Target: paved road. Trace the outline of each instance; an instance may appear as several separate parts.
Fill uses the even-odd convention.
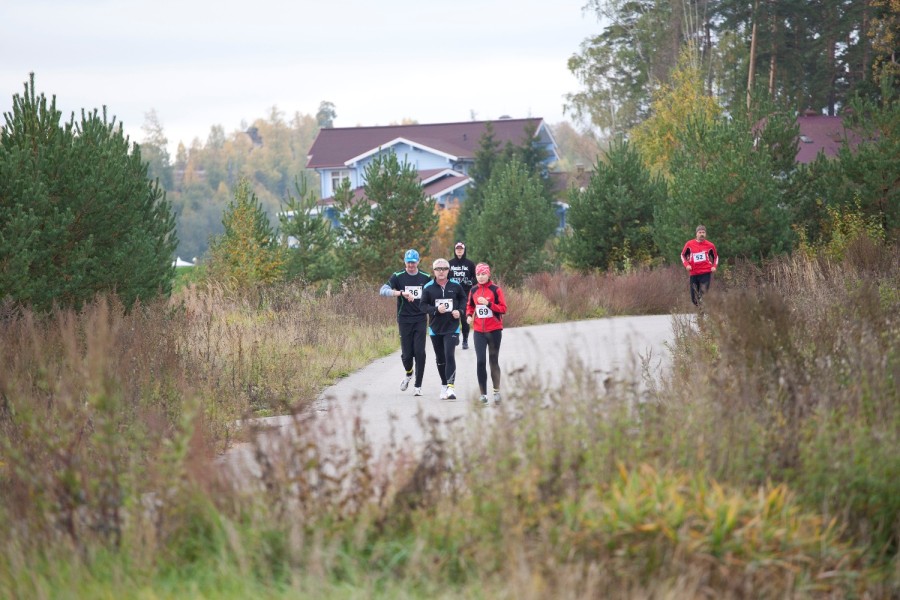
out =
[[[671,355],[667,346],[674,338],[672,315],[622,317],[504,329],[500,358],[503,375],[502,391],[505,399],[512,399],[518,387],[540,385],[546,388],[559,387],[570,367],[579,366],[602,383],[608,377],[640,381],[642,368],[657,376],[670,365]],[[474,344],[467,351],[457,347],[457,400],[439,400],[440,383],[430,342],[427,346],[428,359],[423,384],[423,396],[414,398],[412,384],[405,393],[398,388],[403,372],[398,351],[363,368],[326,389],[314,405],[315,419],[305,416],[303,427],[314,425],[326,433],[338,429],[339,444],[347,443],[349,426],[359,421],[374,446],[376,455],[392,441],[414,446],[425,438],[421,423],[422,417],[451,422],[473,410],[486,410],[477,400],[479,393],[477,385]],[[231,468],[254,470],[250,444],[235,446],[222,461]],[[268,428],[270,439],[299,425],[292,416],[261,419],[260,423]]]

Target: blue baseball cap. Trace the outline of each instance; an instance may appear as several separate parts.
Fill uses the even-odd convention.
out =
[[[410,249],[405,252],[404,257],[404,262],[419,262],[420,258],[419,253],[414,249]]]

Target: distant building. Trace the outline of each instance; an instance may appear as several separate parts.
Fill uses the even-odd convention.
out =
[[[176,257],[171,266],[178,267],[194,267],[196,262],[191,262],[183,260],[179,257]]]
[[[799,129],[799,141],[796,163],[806,164],[814,161],[820,153],[829,158],[837,156],[840,149],[846,145],[852,150],[863,140],[857,133],[845,127],[841,116],[827,116],[808,109],[796,119]]]
[[[487,125],[491,122],[494,138],[501,150],[508,144],[522,145],[526,129],[529,125],[534,127],[534,141],[547,152],[546,163],[548,167],[559,160],[557,146],[549,129],[541,118],[516,119],[502,118],[494,121],[474,121],[466,122],[321,129],[310,150],[307,167],[315,170],[320,176],[321,213],[335,221],[337,217],[333,207],[333,193],[343,180],[349,180],[355,195],[362,200],[366,167],[380,154],[393,151],[401,163],[407,163],[417,170],[425,194],[434,200],[439,209],[447,208],[465,201],[466,188],[473,182],[468,176]]]

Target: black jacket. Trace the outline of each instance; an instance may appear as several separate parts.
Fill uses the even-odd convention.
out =
[[[450,270],[449,277],[460,284],[467,295],[469,291],[476,282],[475,275],[475,263],[467,258],[467,252],[465,249],[461,258],[456,258],[455,253],[453,259],[449,260]]]
[[[460,284],[452,280],[448,279],[443,288],[434,280],[430,281],[423,289],[421,309],[430,315],[430,328],[432,334],[452,334],[460,331],[460,319],[453,318],[452,310],[458,310],[461,318],[465,318],[467,295]],[[443,313],[438,312],[437,306],[440,301],[450,302],[451,311]]]

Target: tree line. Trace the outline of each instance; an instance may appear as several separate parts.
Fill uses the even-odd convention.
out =
[[[570,57],[569,68],[582,84],[582,89],[567,96],[569,112],[614,136],[624,134],[650,116],[653,95],[663,86],[671,84],[681,50],[689,44],[696,49],[695,67],[699,70],[705,92],[730,111],[746,106],[759,88],[770,98],[798,113],[810,109],[834,115],[856,95],[872,99],[881,96],[880,84],[890,77],[896,92],[898,65],[896,52],[900,21],[900,4],[895,0],[818,0],[810,2],[782,2],[766,0],[589,0],[584,9],[596,15],[605,26],[599,34],[583,41],[579,52]]]
[[[168,154],[166,137],[153,112],[148,116],[143,143],[130,145],[117,124],[95,110],[63,122],[54,102],[36,94],[33,77],[14,99],[0,138],[0,296],[48,308],[57,303],[77,306],[99,290],[116,290],[128,303],[170,290],[174,253],[193,258],[210,250],[210,271],[226,278],[235,259],[248,256],[256,267],[236,271],[249,281],[299,277],[312,281],[333,280],[354,272],[376,279],[392,267],[400,246],[427,246],[438,225],[464,239],[477,257],[492,261],[513,282],[541,269],[605,270],[666,263],[698,221],[706,223],[724,255],[759,260],[811,245],[826,244],[852,222],[894,241],[898,230],[898,115],[895,44],[900,26],[900,8],[895,1],[823,2],[818,13],[761,0],[752,4],[722,1],[628,2],[594,0],[588,6],[611,17],[602,34],[587,41],[569,64],[586,88],[570,98],[570,108],[610,135],[606,149],[595,159],[589,184],[568,192],[569,226],[563,236],[554,236],[556,218],[542,159],[528,142],[514,148],[498,148],[488,130],[477,153],[468,200],[451,222],[440,217],[410,182],[414,174],[387,155],[380,166],[394,179],[381,182],[374,173],[365,193],[374,204],[354,202],[346,189],[335,198],[344,218],[338,231],[313,218],[316,200],[305,166],[305,155],[320,127],[333,124],[335,106],[324,101],[315,117],[297,113],[289,122],[274,106],[269,116],[226,136],[222,126],[213,126],[205,143],[180,144],[173,160]],[[796,166],[796,115],[802,106],[815,106],[826,112],[853,107],[844,117],[863,142],[855,151],[845,148],[837,159]],[[561,128],[581,156],[592,154],[590,137]],[[240,239],[259,247],[236,252],[231,243],[242,226],[252,229]],[[792,68],[802,55],[832,70]],[[296,217],[273,228],[277,215],[289,208]],[[787,31],[797,57],[784,54]],[[768,65],[768,78],[757,77],[759,63]],[[287,235],[300,241],[297,249],[285,246]]]

